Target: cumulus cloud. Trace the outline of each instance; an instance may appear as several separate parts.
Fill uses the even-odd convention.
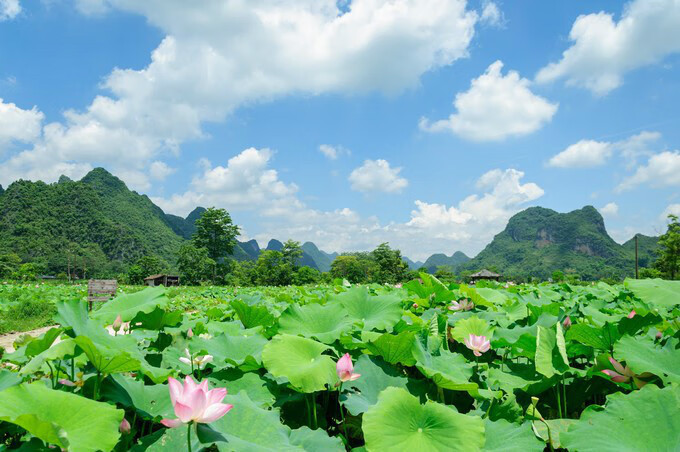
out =
[[[480,17],[480,22],[492,26],[502,26],[504,22],[503,15],[496,3],[487,0],[483,2],[483,6],[482,13]]]
[[[138,173],[148,175],[150,164],[168,155],[176,154],[184,141],[203,138],[202,123],[223,120],[239,106],[269,101],[293,93],[361,93],[372,92],[395,93],[418,85],[421,74],[466,57],[479,14],[466,8],[465,0],[356,0],[341,10],[335,0],[303,0],[292,2],[273,0],[211,0],[202,3],[201,8],[182,0],[78,0],[77,5],[83,13],[98,14],[114,9],[142,15],[166,35],[152,54],[148,65],[140,70],[116,68],[103,81],[102,86],[108,93],[97,96],[83,111],[67,111],[63,122],[47,125],[43,145],[53,151],[52,158],[67,164],[102,164],[119,173],[132,164]],[[23,158],[23,166],[13,161],[15,179],[49,169],[27,166],[30,160],[38,165],[46,165],[41,158]],[[43,147],[37,146],[29,151],[38,155]]]
[[[351,188],[356,191],[369,192],[400,193],[408,184],[408,180],[398,175],[403,168],[391,168],[388,161],[381,159],[376,160],[365,160],[362,166],[357,168],[352,171],[348,179],[351,184]]]
[[[0,97],[0,152],[2,152],[4,146],[14,141],[31,142],[39,137],[44,116],[35,106],[30,110],[21,109],[13,103],[6,103]]]
[[[611,202],[598,209],[601,214],[605,217],[614,217],[618,215],[619,207],[615,202]]]
[[[654,188],[659,188],[675,186],[680,186],[680,151],[666,151],[656,154],[649,158],[646,164],[638,167],[634,174],[623,181],[616,189],[617,192],[621,192],[642,184],[647,184]]]
[[[561,152],[551,158],[548,162],[549,166],[567,168],[585,168],[603,165],[609,158],[612,154],[612,144],[607,142],[602,142],[591,140],[583,140],[571,145]]]
[[[155,161],[151,163],[149,170],[150,177],[155,180],[161,181],[165,179],[169,176],[175,173],[178,170],[169,166],[164,162],[160,161]]]
[[[612,14],[603,12],[579,16],[572,26],[569,37],[572,42],[571,47],[564,51],[560,61],[549,64],[538,72],[536,81],[543,83],[565,78],[568,84],[586,88],[597,95],[604,95],[623,84],[623,77],[626,72],[661,61],[666,56],[680,51],[680,3],[676,0],[635,0],[625,6],[622,16],[617,23]]]
[[[334,160],[338,159],[341,155],[350,155],[351,153],[349,150],[341,146],[336,146],[325,144],[319,145],[319,151],[330,160]]]
[[[5,20],[9,20],[13,19],[20,13],[22,9],[19,0],[0,0],[0,22]]]
[[[668,215],[674,215],[680,217],[680,204],[676,203],[677,204],[671,204],[667,206],[659,217],[660,221],[665,224],[668,222]]]
[[[539,129],[552,119],[559,105],[534,94],[530,89],[530,81],[521,77],[517,71],[510,71],[504,76],[501,71],[504,63],[497,61],[488,67],[485,73],[472,81],[469,90],[456,95],[454,102],[456,110],[449,118],[430,122],[427,118],[422,118],[419,125],[422,130],[430,132],[449,131],[466,139],[477,141],[498,141],[506,138],[527,135]]]
[[[613,142],[590,140],[581,140],[576,143],[569,146],[563,151],[553,156],[548,162],[548,166],[566,168],[589,168],[603,165],[608,162],[614,153],[618,152],[626,164],[629,169],[636,164],[639,157],[652,155],[654,153],[650,149],[650,145],[655,141],[659,139],[661,135],[657,132],[644,131],[638,134],[617,142]]]

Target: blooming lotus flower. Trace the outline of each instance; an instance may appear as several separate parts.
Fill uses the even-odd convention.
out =
[[[353,365],[351,357],[348,352],[339,359],[336,365],[336,369],[339,379],[343,382],[349,381],[353,381],[359,378],[360,374],[353,373]]]
[[[119,431],[123,434],[127,434],[130,433],[131,429],[131,426],[129,422],[124,418],[123,418],[121,422],[119,427]]]
[[[636,314],[635,310],[631,310],[632,311],[628,314],[627,318],[629,319],[632,319]]]
[[[469,334],[468,338],[464,339],[464,343],[466,347],[473,351],[474,356],[479,356],[490,349],[490,343],[486,336],[478,336],[473,334]]]
[[[187,376],[184,381],[184,385],[179,381],[171,377],[168,380],[170,396],[174,409],[175,414],[178,419],[164,419],[160,422],[167,427],[173,428],[189,423],[210,423],[214,422],[222,417],[233,408],[233,405],[221,403],[227,393],[226,388],[219,388],[208,390],[208,381],[205,380],[199,384],[195,383],[191,377]]]
[[[180,357],[179,360],[184,363],[188,365],[192,365],[193,364],[199,366],[199,367],[212,361],[214,356],[207,354],[209,355],[196,356],[192,358],[190,353],[188,349],[185,349],[185,353],[186,357]]]
[[[627,366],[622,365],[611,357],[608,358],[615,370],[606,369],[601,371],[607,375],[615,382],[621,383],[625,383],[629,382],[632,378],[639,390],[642,387],[647,384],[647,382],[639,379],[637,375]],[[641,377],[652,376],[648,372],[640,375]]]
[[[474,308],[474,303],[472,302],[468,299],[463,299],[459,301],[453,301],[451,305],[450,307],[449,305],[449,310],[456,311],[468,311]]]
[[[563,327],[565,330],[570,328],[572,324],[570,317],[571,316],[566,316],[566,317],[563,321]]]

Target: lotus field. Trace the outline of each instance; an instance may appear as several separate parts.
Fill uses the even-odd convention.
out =
[[[680,451],[680,282],[628,279],[622,286],[549,284],[488,287],[445,285],[426,273],[421,278],[400,286],[337,286],[269,288],[152,288],[122,295],[89,311],[82,297],[57,296],[55,326],[39,338],[20,338],[0,359],[0,450],[139,451],[345,451],[530,451],[553,450],[588,451]]]

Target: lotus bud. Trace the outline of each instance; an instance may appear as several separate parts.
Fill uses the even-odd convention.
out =
[[[572,324],[570,317],[571,316],[566,316],[566,317],[563,322],[563,328],[566,330],[570,328]]]
[[[416,309],[420,306],[416,303],[413,303],[412,307],[415,309]]]
[[[627,317],[628,319],[632,319],[636,314],[635,310],[631,310]]]
[[[117,332],[121,327],[122,323],[122,320],[120,314],[119,314],[114,321],[112,325],[113,330]]]
[[[191,328],[189,328],[187,332],[187,338],[191,338],[195,335],[194,334]]]
[[[339,379],[343,382],[349,381],[353,381],[359,378],[360,374],[353,373],[353,365],[351,357],[348,352],[339,359],[336,365],[336,369]]]
[[[659,330],[656,334],[656,339],[661,340],[663,337],[663,333],[660,331]]]
[[[131,429],[131,426],[127,419],[123,418],[121,422],[119,427],[119,431],[123,434],[127,434],[130,433]]]
[[[76,385],[77,384],[67,379],[59,379],[58,382],[59,383],[65,386],[70,387],[75,387]]]

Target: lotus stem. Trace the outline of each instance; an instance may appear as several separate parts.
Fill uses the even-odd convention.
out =
[[[191,439],[191,430],[192,424],[190,421],[187,425],[187,444],[188,452],[192,452]]]

